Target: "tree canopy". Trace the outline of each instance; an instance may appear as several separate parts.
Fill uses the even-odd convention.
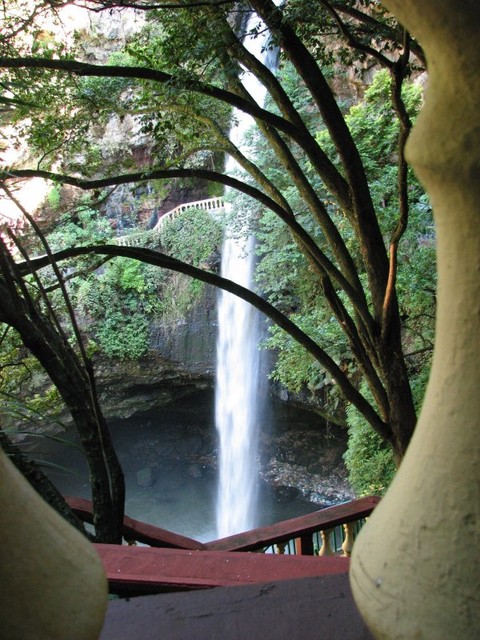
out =
[[[177,2],[118,1],[40,2],[15,1],[16,11],[3,15],[1,50],[3,123],[10,125],[10,140],[29,143],[30,157],[1,170],[0,179],[9,190],[34,176],[98,193],[121,184],[194,178],[237,189],[258,211],[260,278],[268,299],[246,291],[211,272],[155,250],[102,244],[66,249],[52,254],[56,262],[78,255],[122,256],[179,271],[237,293],[266,313],[288,335],[273,330],[271,341],[281,352],[277,374],[285,384],[323,384],[327,380],[401,460],[415,427],[416,411],[413,391],[431,347],[432,283],[422,269],[432,255],[429,204],[408,171],[402,151],[421,97],[405,81],[425,67],[422,49],[377,2],[291,0],[278,7],[270,0],[251,0],[248,4],[219,1]],[[47,20],[61,20],[62,8],[73,5],[103,16],[114,9],[135,11],[146,22],[121,49],[99,61],[85,31],[57,40]],[[113,118],[134,118],[133,136],[143,135],[148,142],[149,163],[139,167],[128,145],[102,156],[94,136]],[[256,133],[257,155],[248,156],[228,138],[235,109],[252,116]],[[279,68],[277,74],[248,51],[245,39],[258,37],[267,28],[271,36],[266,48],[279,53]],[[267,91],[265,103],[257,103],[240,82],[246,70],[255,75]],[[384,70],[354,107],[351,86],[361,86],[374,70]],[[30,258],[17,267],[23,278],[45,266],[49,260]],[[226,154],[235,159],[242,172],[227,175],[223,158]],[[259,18],[247,24],[245,17],[253,12]],[[296,382],[288,378],[293,371],[299,372]]]

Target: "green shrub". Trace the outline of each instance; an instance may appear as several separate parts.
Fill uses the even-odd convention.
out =
[[[59,208],[61,196],[60,191],[61,187],[54,185],[50,190],[47,195],[47,200],[48,204],[53,210],[57,210]]]
[[[367,495],[383,495],[393,479],[396,469],[391,447],[375,433],[371,427],[351,404],[347,409],[347,420],[349,427],[349,434],[348,447],[344,457],[345,463],[349,473],[349,481],[353,489],[358,496]]]
[[[118,312],[113,312],[106,317],[103,322],[98,325],[97,332],[99,344],[105,355],[122,360],[139,358],[147,353],[149,345],[149,324],[147,319],[144,314],[136,313],[126,316]]]

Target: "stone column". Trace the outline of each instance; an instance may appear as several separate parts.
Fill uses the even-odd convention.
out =
[[[383,0],[385,4],[421,42],[427,54],[429,80],[425,105],[408,143],[407,158],[429,193],[434,207],[438,244],[438,304],[435,351],[432,372],[416,432],[392,486],[361,533],[354,547],[351,569],[351,583],[355,599],[367,623],[377,638],[388,639],[415,638],[443,640],[480,638],[480,210],[480,3],[475,0]]]
[[[106,580],[99,557],[91,544],[44,502],[25,480],[1,450],[0,453],[0,510],[1,532],[0,557],[0,625],[2,638],[13,640],[97,640],[100,634],[107,605],[107,591]]]

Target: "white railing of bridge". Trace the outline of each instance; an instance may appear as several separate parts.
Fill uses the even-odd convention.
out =
[[[115,243],[120,246],[141,246],[155,237],[159,235],[161,229],[165,223],[173,220],[179,215],[192,209],[199,209],[214,212],[223,209],[225,205],[222,197],[214,197],[212,198],[181,204],[161,216],[158,220],[155,226],[151,229],[138,232],[133,232],[130,234],[116,238]]]
[[[172,210],[162,215],[159,219],[153,231],[158,230],[162,227],[165,222],[172,220],[180,214],[192,209],[198,209],[210,211],[213,211],[224,208],[224,201],[222,197],[216,197],[207,199],[181,204]]]

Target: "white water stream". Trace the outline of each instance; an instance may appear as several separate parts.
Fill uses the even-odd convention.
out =
[[[219,442],[219,484],[217,500],[217,536],[222,537],[254,528],[257,522],[257,492],[258,486],[257,447],[261,415],[259,397],[259,376],[260,354],[258,349],[260,320],[258,312],[249,304],[223,290],[219,295],[218,306],[218,324],[215,416]],[[222,276],[251,289],[253,285],[254,255],[254,239],[248,232],[249,221],[247,219],[242,233],[233,233],[227,229],[222,254]],[[245,133],[253,123],[252,118],[242,112],[236,111],[235,116],[237,123],[232,129],[230,138],[247,157],[250,151],[245,144]],[[252,74],[246,72],[242,78],[242,83],[258,104],[263,104],[266,90]],[[264,61],[268,53],[262,51],[269,34],[265,33],[255,38],[247,37],[244,44],[256,57]],[[230,159],[227,163],[227,174],[238,170],[238,166]],[[247,33],[259,20],[254,13],[247,24]]]

